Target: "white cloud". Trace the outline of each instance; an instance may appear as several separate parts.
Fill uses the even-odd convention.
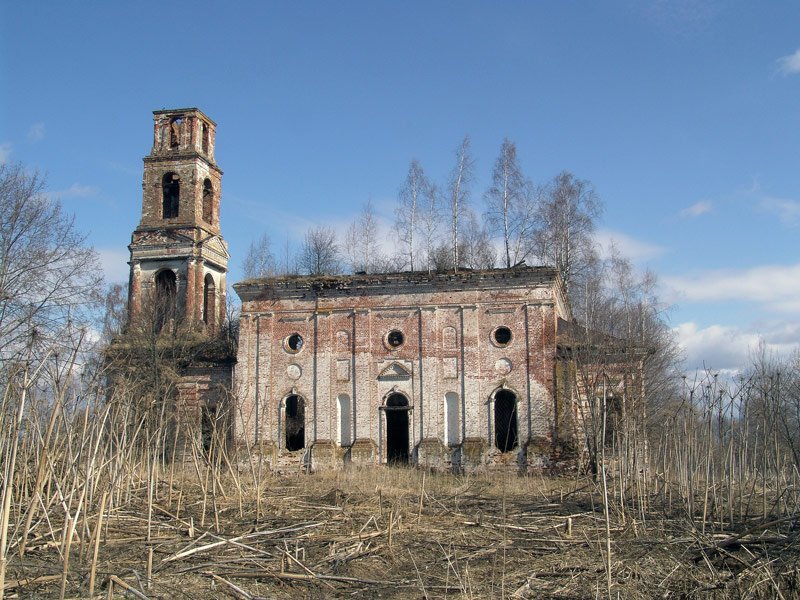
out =
[[[706,213],[711,212],[712,208],[712,203],[709,201],[700,201],[684,209],[679,212],[679,217],[684,218],[694,218]]]
[[[800,73],[800,48],[792,54],[779,58],[777,62],[779,72],[785,76],[792,75]]]
[[[667,290],[672,292],[673,300],[685,300],[697,302],[746,301],[763,303],[770,311],[795,312],[800,308],[800,264],[793,265],[772,265],[760,266],[741,271],[731,270],[716,270],[701,272],[685,277],[667,276],[662,278],[662,282]]]
[[[95,196],[100,191],[96,186],[83,185],[78,183],[74,183],[68,188],[61,190],[48,192],[48,196],[51,198],[83,198]]]
[[[12,144],[9,142],[0,144],[0,164],[5,164],[8,160],[11,154],[12,148]]]
[[[785,356],[800,346],[800,331],[797,323],[789,322],[772,323],[761,331],[746,330],[738,327],[715,324],[701,329],[695,322],[687,322],[679,325],[674,329],[683,352],[687,369],[691,371],[706,368],[730,373],[746,368],[759,345],[763,344],[766,351],[777,356]]]
[[[800,221],[800,202],[792,200],[765,196],[759,200],[759,204],[761,208],[769,212],[776,214],[784,225],[791,226],[797,225]]]
[[[32,143],[39,141],[44,138],[45,134],[45,126],[43,122],[37,122],[31,126],[26,136],[28,141]]]
[[[116,249],[104,249],[96,249],[102,269],[107,283],[127,283],[129,276],[129,267],[127,263],[129,256],[128,252]]]
[[[663,247],[636,239],[626,234],[605,229],[602,229],[595,232],[595,240],[601,248],[601,253],[604,257],[609,255],[613,246],[620,251],[622,255],[628,258],[635,263],[643,262],[661,255],[666,251]]]

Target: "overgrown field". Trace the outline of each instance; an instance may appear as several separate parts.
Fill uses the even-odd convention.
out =
[[[800,596],[800,534],[791,516],[766,522],[760,517],[746,517],[736,524],[707,519],[704,534],[678,501],[670,505],[670,489],[653,490],[644,509],[628,510],[610,499],[608,523],[604,516],[602,487],[587,477],[454,476],[399,468],[289,476],[266,476],[250,487],[232,473],[198,483],[199,470],[162,473],[156,486],[147,486],[148,477],[86,505],[99,507],[67,523],[73,541],[67,545],[63,507],[55,502],[31,524],[23,557],[19,555],[19,536],[13,535],[5,585],[7,597],[58,597],[63,586],[65,597],[100,597],[179,598],[607,598],[788,598]],[[763,499],[754,486],[753,498]],[[610,575],[607,550],[611,546]]]

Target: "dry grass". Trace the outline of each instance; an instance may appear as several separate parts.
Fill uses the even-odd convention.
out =
[[[205,497],[193,473],[160,482],[152,500],[153,516],[149,523],[146,477],[127,503],[107,508],[99,537],[93,538],[99,514],[91,514],[75,527],[65,596],[88,597],[94,538],[98,544],[95,597],[107,597],[113,580],[113,597],[184,598],[581,598],[606,597],[605,528],[599,491],[591,480],[582,478],[521,478],[509,475],[460,477],[408,469],[381,469],[266,478],[262,486],[259,516],[254,491],[223,479],[215,498]],[[684,517],[653,512],[643,522],[613,514],[612,596],[624,598],[681,598],[796,597],[800,591],[799,539],[790,520],[741,530],[739,539],[728,533],[704,536],[691,528]],[[61,529],[54,512],[35,525],[24,557],[10,556],[6,586],[7,597],[59,597],[63,564]],[[148,561],[153,565],[148,584]]]

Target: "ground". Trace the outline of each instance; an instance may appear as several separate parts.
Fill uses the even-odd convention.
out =
[[[128,597],[177,598],[451,598],[581,599],[609,597],[605,547],[606,528],[599,485],[582,477],[454,476],[400,467],[289,476],[238,477],[231,472],[215,478],[213,470],[163,474],[149,504],[146,481],[140,489],[118,490],[104,523],[98,546],[95,597],[122,597],[129,585]],[[613,511],[609,520],[612,553],[610,598],[689,598],[796,597],[800,580],[800,539],[791,532],[778,534],[768,525],[753,531],[703,535],[689,526],[683,515],[652,509],[649,514]],[[8,597],[58,597],[61,580],[60,531],[55,507],[50,521],[43,518],[23,557],[11,556],[6,584]],[[69,566],[65,597],[88,597],[96,511],[79,524]],[[152,548],[152,576],[148,586],[148,549]]]

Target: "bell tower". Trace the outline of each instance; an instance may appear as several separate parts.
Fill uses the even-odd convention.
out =
[[[158,307],[150,318],[158,319],[163,324],[168,318],[213,332],[223,323],[226,313],[226,275],[229,256],[226,242],[222,238],[219,224],[222,173],[214,159],[216,124],[196,107],[154,111],[153,145],[150,154],[144,158],[143,187],[141,221],[131,236],[130,254],[129,308],[131,319],[143,318],[148,301]]]

